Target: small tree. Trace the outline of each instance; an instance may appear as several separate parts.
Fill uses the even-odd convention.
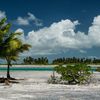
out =
[[[90,66],[88,66],[84,64],[75,64],[77,65],[72,65],[64,66],[60,65],[55,67],[55,71],[59,74],[61,74],[61,78],[60,76],[61,80],[67,81],[69,85],[70,84],[81,84],[88,83],[90,79],[91,73],[92,73],[91,70]]]
[[[1,35],[0,40],[0,58],[5,59],[7,62],[8,67],[7,68],[7,78],[11,79],[9,78],[11,78],[10,75],[10,71],[11,61],[16,61],[18,58],[20,53],[23,53],[21,52],[29,50],[29,47],[32,47],[28,44],[23,44],[21,40],[17,37],[17,35],[21,35],[21,33],[17,33],[9,32],[10,28],[10,24],[6,24],[6,19],[5,18],[1,20],[0,25],[0,37]]]

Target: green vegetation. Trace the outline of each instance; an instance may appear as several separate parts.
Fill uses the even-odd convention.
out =
[[[96,70],[98,72],[100,72],[100,67],[97,67]]]
[[[62,76],[59,78],[63,81],[67,82],[67,84],[85,84],[90,82],[92,72],[89,70],[91,70],[90,66],[88,66],[84,64],[78,64],[74,65],[73,66],[71,65],[66,66],[60,65],[55,67],[55,71]]]
[[[10,75],[10,66],[12,65],[11,62],[12,61],[16,61],[18,59],[19,53],[21,53],[25,51],[29,50],[30,47],[32,47],[28,44],[23,44],[21,40],[17,37],[17,35],[21,35],[21,33],[17,33],[11,32],[10,31],[11,24],[10,24],[6,22],[6,18],[5,18],[1,20],[0,23],[0,57],[1,59],[5,59],[7,62],[8,67],[7,68],[7,78],[11,79],[9,78],[11,78]]]
[[[48,58],[46,57],[36,58],[38,59],[30,57],[27,57],[23,59],[24,64],[35,64],[35,65],[39,64],[42,65],[40,64],[47,65],[48,63]]]
[[[88,58],[78,58],[74,57],[70,58],[66,58],[62,57],[64,58],[58,58],[53,60],[52,63],[53,64],[75,64],[79,63],[86,64],[100,64],[100,59],[92,58],[94,59]]]
[[[52,61],[49,61],[47,57],[34,58],[29,56],[30,57],[27,57],[23,59],[23,63],[21,64],[32,64],[36,65],[34,64],[39,65],[48,65],[46,64],[56,65],[63,64],[61,65],[66,64],[75,64],[79,63],[86,64],[100,64],[100,59],[92,58],[75,58],[77,57],[68,58],[62,57],[64,58],[57,58]],[[51,62],[51,63],[50,64],[50,62]]]

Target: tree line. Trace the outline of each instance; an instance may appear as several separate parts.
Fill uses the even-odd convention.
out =
[[[29,57],[24,58],[23,60],[23,64],[45,64],[43,65],[52,64],[75,64],[79,63],[90,64],[100,64],[100,59],[94,58],[78,58],[74,57],[70,58],[65,57],[61,58],[57,58],[51,61],[51,63],[50,63],[48,58],[47,57],[43,57],[35,58],[29,56]]]
[[[53,64],[63,64],[76,63],[74,64],[78,63],[91,64],[100,64],[100,59],[94,58],[78,58],[74,57],[70,58],[66,58],[62,57],[64,58],[58,58],[53,60],[52,63]]]
[[[29,56],[29,57],[24,58],[23,61],[24,64],[45,64],[43,65],[49,64],[48,59],[47,57],[35,58],[33,58]]]

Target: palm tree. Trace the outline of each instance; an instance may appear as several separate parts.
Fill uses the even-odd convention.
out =
[[[1,27],[0,31],[2,31],[3,28],[4,30],[3,31],[5,32],[0,32],[0,33],[2,36],[0,39],[0,56],[1,58],[6,60],[7,62],[8,67],[7,68],[7,78],[11,79],[9,78],[11,78],[10,75],[10,71],[11,61],[16,61],[18,58],[20,53],[24,52],[25,51],[29,50],[30,47],[32,47],[28,44],[23,44],[21,40],[17,37],[17,35],[21,35],[21,33],[11,33],[9,32],[10,26],[10,24],[4,25],[6,20],[7,19],[3,19],[1,22],[3,21],[2,25],[1,23]]]

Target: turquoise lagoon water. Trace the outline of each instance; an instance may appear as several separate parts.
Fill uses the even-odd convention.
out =
[[[15,71],[53,71],[55,69],[52,67],[11,67],[10,70]],[[4,71],[8,69],[5,67],[0,67],[0,71]]]
[[[91,67],[91,71],[96,71],[97,68],[95,67]]]
[[[53,71],[54,69],[55,68],[50,66],[49,68],[49,66],[47,67],[41,66],[43,67],[39,66],[41,67],[25,67],[19,66],[21,67],[10,67],[10,70],[15,71]],[[7,67],[0,67],[0,71],[6,71],[7,69]],[[96,67],[91,67],[91,71],[96,71]]]

